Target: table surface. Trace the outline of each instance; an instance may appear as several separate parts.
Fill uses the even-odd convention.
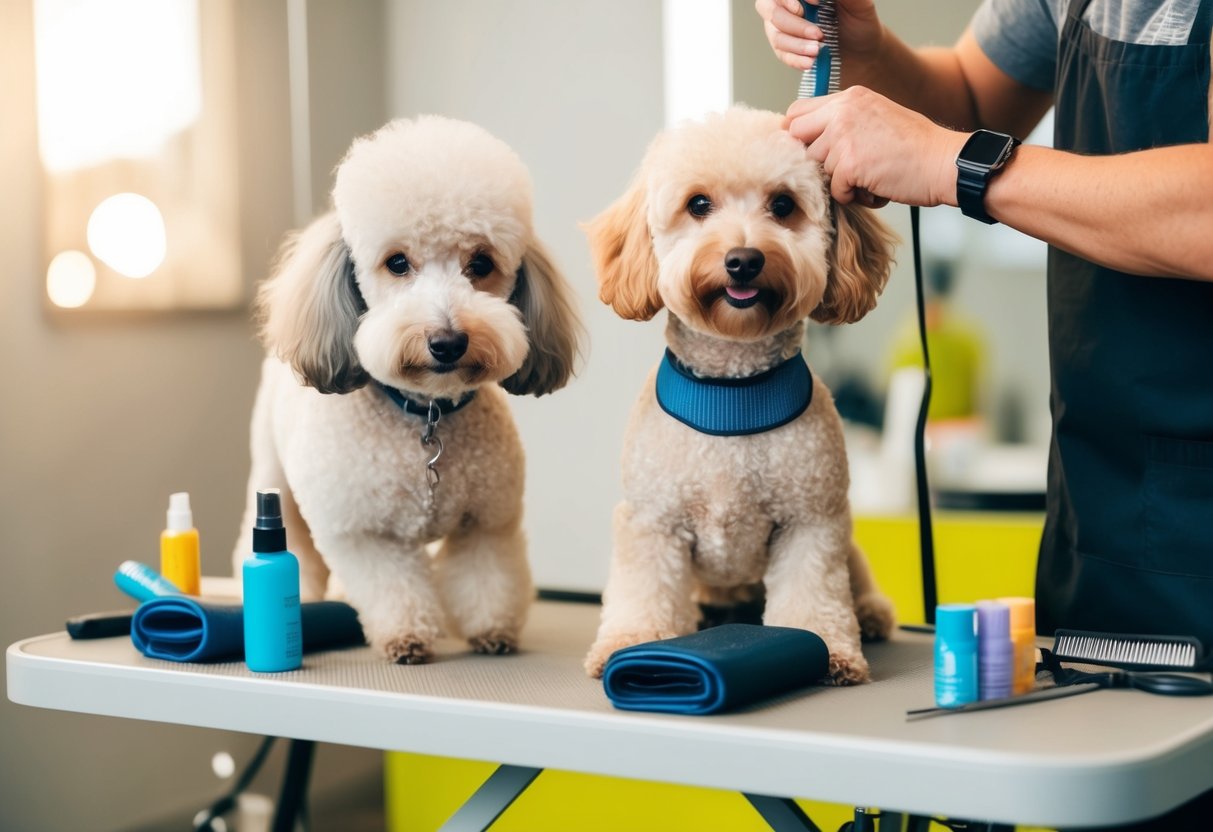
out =
[[[518,656],[473,655],[459,642],[443,641],[432,665],[390,665],[365,648],[310,654],[299,671],[253,675],[240,663],[187,665],[144,658],[126,638],[74,642],[61,632],[17,642],[7,650],[8,695],[14,702],[39,707],[347,744],[830,801],[914,813],[1049,826],[1079,826],[1126,822],[1162,813],[1213,786],[1213,697],[1168,698],[1130,690],[1106,690],[1018,707],[908,722],[906,710],[933,705],[931,638],[901,631],[888,643],[865,646],[875,681],[855,688],[810,688],[737,713],[704,717],[614,711],[598,682],[585,677],[580,662],[595,633],[597,606],[541,601],[534,606]]]

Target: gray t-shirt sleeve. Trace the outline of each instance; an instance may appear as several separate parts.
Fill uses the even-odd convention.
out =
[[[1035,89],[1052,90],[1054,83],[1059,35],[1055,7],[1049,0],[984,0],[972,19],[971,29],[979,46],[996,66],[1016,81]]]

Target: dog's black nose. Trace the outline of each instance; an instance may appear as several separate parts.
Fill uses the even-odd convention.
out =
[[[725,269],[734,280],[743,283],[753,280],[762,271],[765,261],[763,253],[758,249],[747,247],[738,247],[728,251],[725,257]]]
[[[465,332],[443,331],[429,336],[427,340],[428,350],[435,360],[442,363],[452,363],[457,361],[466,353],[468,344],[468,336]]]

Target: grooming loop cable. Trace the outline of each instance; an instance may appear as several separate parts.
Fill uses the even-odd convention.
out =
[[[924,287],[922,272],[918,206],[910,206],[918,327],[920,336],[924,371],[924,387],[915,429],[914,450],[917,504],[919,523],[921,585],[925,622],[932,626],[935,622],[935,609],[938,597],[935,569],[930,497],[925,455],[925,431],[932,390],[932,382],[926,329]],[[798,92],[798,98],[811,98],[838,92],[841,80],[841,56],[839,50],[839,28],[834,0],[820,0],[816,6],[801,0],[805,19],[821,28],[824,40],[812,67],[802,74]]]

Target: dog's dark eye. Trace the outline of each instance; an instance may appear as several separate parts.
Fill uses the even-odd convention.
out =
[[[401,276],[407,274],[411,269],[411,265],[406,257],[403,254],[397,253],[391,256],[385,261],[385,265],[389,271],[396,275]]]
[[[687,204],[687,209],[693,216],[700,217],[705,217],[711,212],[713,205],[710,199],[706,196],[702,194],[696,194],[690,198]]]
[[[477,253],[468,263],[466,269],[470,275],[478,278],[482,278],[490,274],[495,268],[495,264],[489,256],[483,253]]]
[[[784,194],[779,194],[772,199],[770,205],[770,210],[773,215],[778,218],[785,218],[794,212],[796,205],[794,201],[790,196]]]

